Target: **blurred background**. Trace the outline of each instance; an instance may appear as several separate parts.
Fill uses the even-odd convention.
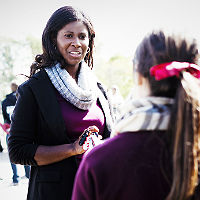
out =
[[[47,21],[52,13],[61,6],[68,5],[76,6],[86,12],[90,17],[94,25],[96,31],[95,52],[95,61],[94,70],[98,78],[109,88],[113,85],[118,86],[123,97],[127,96],[132,85],[132,60],[135,49],[145,35],[153,30],[157,30],[162,29],[169,32],[188,36],[197,40],[200,38],[200,14],[199,9],[200,1],[196,0],[125,0],[121,1],[113,0],[102,0],[100,1],[90,0],[19,0],[15,1],[11,0],[0,0],[0,92],[1,101],[10,90],[10,82],[14,81],[20,84],[27,79],[22,74],[29,75],[29,68],[36,54],[41,53],[41,39],[42,33]]]
[[[200,0],[125,0],[121,1],[115,0],[24,0],[0,0],[0,102],[4,99],[7,94],[11,92],[10,87],[10,82],[15,82],[19,85],[28,79],[25,75],[29,75],[30,66],[34,59],[35,55],[41,53],[41,39],[43,30],[49,18],[54,11],[62,6],[69,5],[76,6],[88,14],[92,21],[96,32],[94,60],[94,72],[101,82],[109,89],[114,88],[116,94],[116,90],[121,97],[115,104],[118,105],[128,96],[133,84],[132,61],[136,47],[147,33],[161,29],[167,32],[181,35],[200,41]],[[22,183],[18,188],[8,187],[12,174],[6,149],[5,134],[0,128],[0,139],[4,149],[4,153],[0,153],[0,186],[1,194],[7,199],[13,199],[13,194],[16,199],[25,199],[27,191],[27,182]],[[0,122],[3,123],[2,115],[0,109]]]

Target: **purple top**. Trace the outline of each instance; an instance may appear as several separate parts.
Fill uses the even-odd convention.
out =
[[[56,96],[59,103],[64,121],[66,125],[67,135],[71,142],[73,142],[79,138],[79,137],[85,129],[89,127],[94,125],[98,127],[99,129],[99,134],[102,135],[104,131],[105,120],[104,115],[101,108],[100,107],[97,102],[93,104],[89,110],[82,110],[76,107],[67,101],[57,92],[56,91]],[[83,155],[78,155],[77,158],[79,159],[79,163],[82,156]]]
[[[151,199],[156,200],[166,199],[165,198],[169,192],[170,187],[164,175],[160,165],[161,161],[160,159],[163,152],[163,144],[157,134],[159,132],[137,132],[135,133],[124,133],[106,141],[105,143],[96,147],[86,155],[82,161],[76,176],[73,192],[72,200],[122,200],[126,199],[147,200]]]

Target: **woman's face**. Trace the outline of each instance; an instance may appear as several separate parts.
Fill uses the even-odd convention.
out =
[[[89,45],[89,41],[88,30],[86,26],[80,21],[74,21],[76,22],[72,22],[66,25],[60,30],[58,31],[57,38],[57,47],[59,51],[65,60],[67,64],[71,65],[72,66],[77,66],[84,58],[87,52],[88,47]]]

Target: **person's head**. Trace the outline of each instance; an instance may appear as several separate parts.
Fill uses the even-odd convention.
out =
[[[114,85],[111,87],[111,91],[113,95],[117,94],[117,89],[118,89],[116,85]]]
[[[157,67],[160,67],[170,62],[177,61],[180,63],[187,62],[191,67],[191,63],[197,64],[198,54],[197,44],[193,40],[192,42],[175,36],[167,36],[161,31],[156,33],[154,32],[145,37],[137,49],[134,60],[134,70],[148,82],[150,90],[150,95],[154,96],[174,98],[174,104],[171,113],[171,117],[166,135],[167,137],[167,145],[171,154],[173,173],[171,190],[167,198],[167,199],[174,199],[178,200],[185,199],[190,199],[192,195],[194,195],[198,182],[198,173],[199,153],[200,149],[199,145],[200,139],[200,117],[199,106],[200,96],[198,93],[200,86],[199,79],[195,78],[191,73],[186,70],[181,71],[178,76],[170,76],[159,81],[150,73],[150,69]]]
[[[16,92],[18,88],[18,85],[15,83],[11,83],[11,90],[12,92]]]
[[[176,36],[167,36],[161,31],[159,32],[153,32],[145,37],[137,48],[133,62],[134,62],[134,71],[138,72],[138,73],[148,81],[150,89],[150,95],[154,96],[175,97],[177,88],[178,88],[180,81],[175,77],[171,77],[167,79],[164,79],[160,81],[156,81],[154,77],[150,75],[149,71],[151,67],[159,64],[164,63],[175,61],[183,62],[196,63],[198,58],[198,52],[197,45],[194,41],[190,42],[186,40]]]
[[[92,24],[89,18],[81,11],[70,6],[66,6],[60,8],[54,12],[48,21],[42,35],[42,42],[43,54],[36,56],[36,62],[35,64],[36,68],[41,66],[44,67],[53,65],[58,62],[64,67],[68,65],[75,64],[70,60],[77,60],[74,62],[79,62],[83,60],[87,63],[89,67],[93,68],[93,53],[95,32]],[[66,55],[70,52],[73,55]]]

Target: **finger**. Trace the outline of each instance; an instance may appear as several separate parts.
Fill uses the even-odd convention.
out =
[[[94,124],[93,126],[89,126],[88,129],[93,132],[99,132],[99,130]]]
[[[82,147],[83,150],[86,151],[88,150],[89,146],[88,142],[85,141]]]
[[[102,135],[98,135],[98,137],[101,141],[102,138]]]

